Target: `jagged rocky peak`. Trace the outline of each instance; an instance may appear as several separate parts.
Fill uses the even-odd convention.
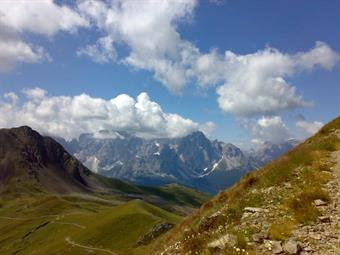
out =
[[[174,182],[194,187],[204,191],[215,192],[232,184],[241,176],[247,172],[259,166],[254,157],[244,153],[241,149],[230,143],[225,143],[217,140],[211,141],[200,131],[194,132],[184,137],[176,138],[144,139],[128,133],[119,131],[102,131],[103,136],[99,137],[93,134],[84,134],[80,136],[78,140],[74,140],[70,142],[63,140],[59,140],[68,150],[93,171],[103,175],[122,179],[145,185],[152,184],[161,184]],[[114,136],[108,136],[108,134],[114,134]],[[218,183],[215,179],[219,179]]]

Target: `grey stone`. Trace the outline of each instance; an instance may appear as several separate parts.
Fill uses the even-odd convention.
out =
[[[266,238],[266,236],[262,233],[257,233],[253,235],[252,238],[254,242],[259,243],[263,243],[263,242]]]
[[[329,216],[319,216],[318,218],[320,222],[327,223],[331,222],[331,220]]]
[[[309,246],[307,246],[303,249],[308,252],[312,252],[314,250]]]
[[[283,252],[282,246],[281,245],[281,241],[272,241],[272,252],[275,254],[279,254]]]
[[[321,239],[321,235],[316,233],[309,233],[309,235],[312,239],[319,240]]]
[[[300,252],[300,247],[298,243],[294,240],[291,239],[287,241],[283,244],[283,250],[289,254],[298,254],[299,250]]]
[[[321,206],[326,205],[328,204],[324,201],[320,199],[316,199],[315,201],[314,199],[314,204],[317,206]]]
[[[245,207],[244,210],[244,212],[251,213],[261,212],[265,210],[264,209],[255,207]]]
[[[223,249],[225,248],[227,244],[232,247],[236,245],[237,241],[235,236],[230,234],[227,234],[213,241],[208,244],[208,247],[212,248],[216,248]]]

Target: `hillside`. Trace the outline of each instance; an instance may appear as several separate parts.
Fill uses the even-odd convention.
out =
[[[115,254],[119,251],[148,244],[155,238],[172,228],[183,216],[191,212],[209,198],[206,194],[175,184],[159,187],[137,186],[114,179],[110,179],[93,173],[85,167],[76,159],[65,151],[63,147],[51,138],[45,137],[28,127],[9,129],[0,129],[0,254],[86,254],[91,251],[97,254]]]
[[[278,159],[259,170],[248,174],[232,187],[222,192],[212,200],[204,204],[200,209],[180,223],[177,227],[155,242],[151,249],[153,254],[284,254],[340,254],[339,238],[340,234],[339,222],[340,218],[339,198],[340,182],[340,116],[321,129],[318,133]]]
[[[165,231],[170,228],[180,220],[179,216],[156,207],[139,200],[134,200],[118,205],[113,201],[90,199],[86,197],[69,196],[69,197],[47,196],[43,198],[34,197],[9,201],[1,201],[0,210],[0,227],[1,231],[0,240],[0,254],[62,254],[86,254],[92,250],[98,252],[95,254],[104,254],[125,249],[138,245],[139,239],[149,232],[155,226],[168,226]]]

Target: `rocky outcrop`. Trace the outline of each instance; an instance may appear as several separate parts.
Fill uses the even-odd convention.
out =
[[[171,229],[174,227],[174,224],[170,223],[162,223],[155,225],[151,230],[139,238],[135,246],[147,245],[148,244],[153,240]]]

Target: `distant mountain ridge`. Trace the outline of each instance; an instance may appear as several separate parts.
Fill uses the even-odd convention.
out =
[[[189,186],[206,192],[215,193],[233,184],[246,173],[267,163],[291,148],[295,145],[289,141],[281,145],[266,144],[265,148],[258,151],[244,152],[236,146],[230,143],[226,143],[216,140],[210,141],[200,130],[181,138],[165,139],[144,139],[125,132],[116,132],[102,131],[97,134],[82,134],[78,140],[66,141],[60,137],[56,139],[71,153],[93,171],[105,176],[117,178],[145,185],[158,185],[170,183],[177,183]]]

